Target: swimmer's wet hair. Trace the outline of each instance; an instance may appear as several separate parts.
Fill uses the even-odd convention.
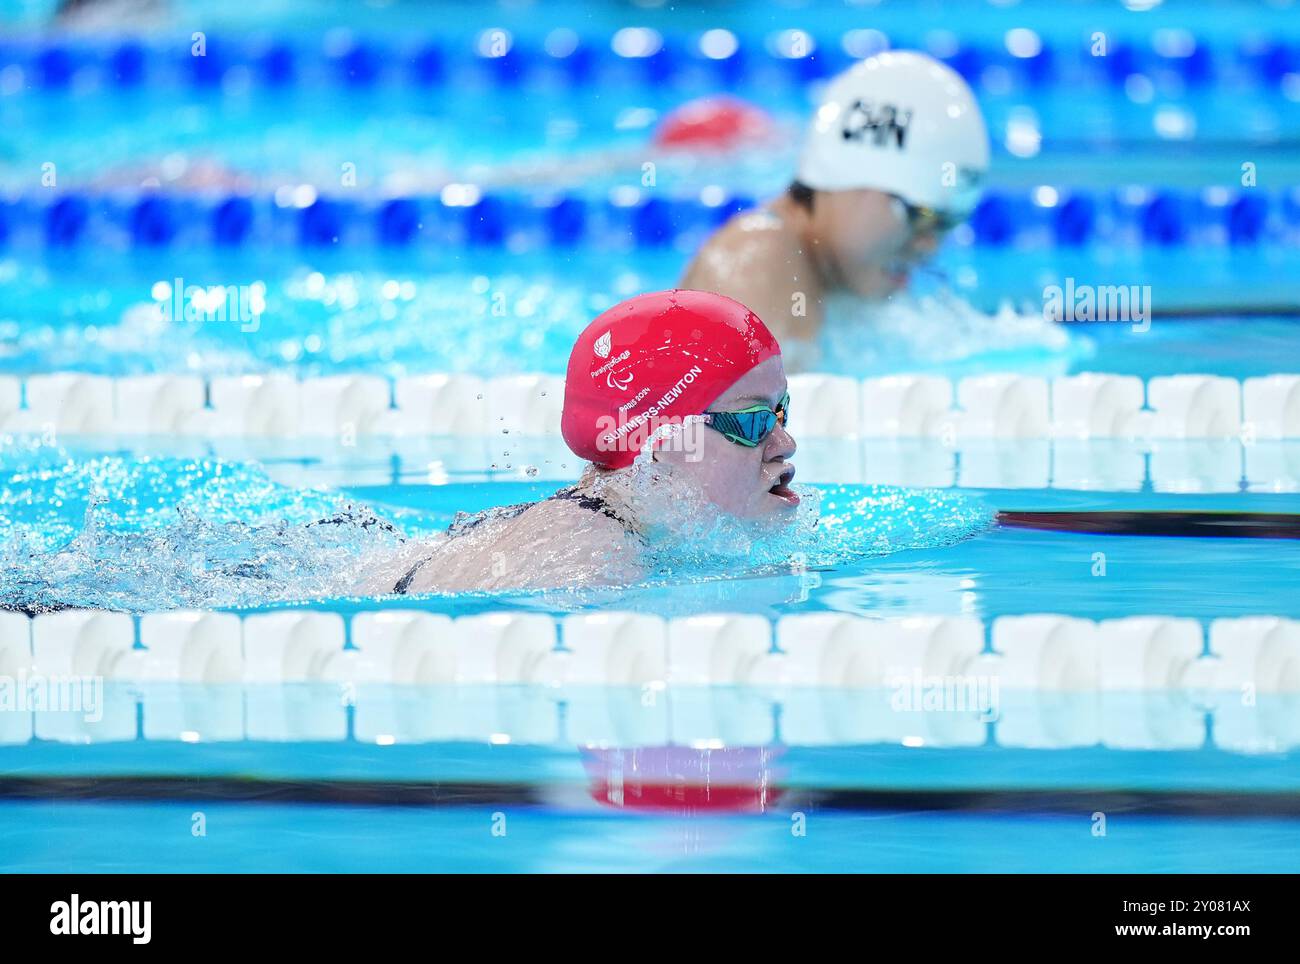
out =
[[[815,190],[797,179],[792,181],[787,190],[789,197],[798,205],[806,209],[810,214],[813,210]]]

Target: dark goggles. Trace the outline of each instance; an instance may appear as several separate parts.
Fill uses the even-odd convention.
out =
[[[787,425],[789,402],[789,394],[785,393],[774,410],[761,404],[735,412],[704,412],[705,422],[733,442],[747,447],[755,447],[762,443],[778,424]]]
[[[951,230],[968,219],[964,216],[928,207],[915,205],[896,195],[891,196],[896,205],[901,208],[902,215],[906,218],[909,228],[915,233],[941,233]]]

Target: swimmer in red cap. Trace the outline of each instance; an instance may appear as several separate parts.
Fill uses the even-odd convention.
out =
[[[562,420],[564,442],[588,465],[578,483],[542,501],[456,518],[446,538],[411,553],[391,575],[366,588],[369,592],[411,593],[633,583],[643,576],[639,551],[682,503],[689,502],[757,527],[789,519],[801,500],[791,488],[795,443],[785,428],[789,401],[779,345],[761,320],[741,304],[718,294],[678,289],[637,296],[604,312],[578,337],[568,365]]]

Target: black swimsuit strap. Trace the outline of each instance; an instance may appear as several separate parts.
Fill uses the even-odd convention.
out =
[[[600,513],[618,522],[625,528],[631,530],[629,524],[612,509],[604,499],[579,492],[576,485],[556,492],[550,499],[555,500],[575,501],[581,508]]]
[[[422,566],[434,557],[431,555],[421,559],[414,564],[411,569],[406,572],[396,584],[392,592],[395,594],[407,594],[412,581],[417,572]]]

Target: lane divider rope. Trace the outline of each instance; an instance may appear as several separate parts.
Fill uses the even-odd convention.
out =
[[[121,248],[296,246],[330,249],[340,247],[466,247],[519,252],[579,247],[692,249],[730,216],[755,205],[756,198],[709,188],[690,194],[622,186],[604,193],[482,190],[474,185],[452,184],[437,195],[380,197],[365,189],[327,193],[307,184],[259,194],[210,197],[161,191],[98,193],[70,189],[0,198],[0,246],[21,250],[86,246]],[[1112,189],[992,189],[986,192],[968,223],[953,231],[952,243],[994,247],[1078,247],[1094,243],[1162,247],[1300,243],[1300,188],[1281,189],[1213,187],[1196,190],[1131,185]]]
[[[48,90],[101,85],[119,89],[174,84],[211,88],[233,82],[242,90],[253,84],[272,90],[330,83],[347,88],[408,86],[415,90],[476,84],[508,91],[522,86],[684,85],[711,88],[753,83],[800,86],[827,78],[864,57],[888,48],[926,49],[926,37],[857,29],[841,34],[803,30],[738,36],[724,30],[686,32],[631,28],[601,36],[565,29],[515,34],[500,27],[480,32],[392,38],[333,30],[320,41],[291,36],[202,35],[202,47],[190,32],[160,39],[122,38],[109,41],[65,37],[12,39],[0,48],[0,69],[16,69],[27,84]],[[1201,89],[1220,83],[1274,87],[1300,71],[1300,45],[1295,38],[1245,36],[1234,43],[1180,31],[1156,31],[1141,39],[1114,38],[1103,56],[1096,56],[1091,40],[1065,44],[1023,28],[1010,32],[1003,42],[936,46],[931,52],[974,84],[997,90],[1110,85],[1122,89],[1136,74]]]
[[[164,375],[116,376],[63,372],[25,376],[0,376],[0,431],[15,433],[182,435],[202,438],[471,436],[558,437],[564,385],[559,375],[537,374],[488,377],[443,373],[395,378],[365,374],[299,378],[281,373],[230,376]],[[860,379],[837,375],[803,374],[790,376],[791,395],[797,399],[789,428],[797,438],[940,439],[952,444],[979,439],[1087,440],[1092,439],[1239,439],[1246,442],[1300,438],[1300,374],[1282,374],[1238,379],[1210,374],[1140,377],[1090,372],[1053,378],[1005,373],[969,376],[955,382],[937,375],[898,375]]]
[[[39,615],[0,614],[0,674],[30,687],[52,679],[65,688],[90,679],[138,687],[133,698],[102,701],[98,718],[48,705],[0,715],[0,745],[42,740],[79,743],[144,739],[196,742],[231,740],[354,740],[376,743],[464,740],[601,745],[815,745],[886,742],[930,746],[982,746],[992,721],[1002,746],[1201,750],[1212,733],[1216,746],[1238,752],[1275,752],[1299,745],[1300,621],[1268,616],[1200,620],[1166,616],[1140,616],[1096,621],[1050,614],[998,617],[988,624],[969,616],[863,617],[837,613],[795,614],[774,621],[752,614],[711,614],[672,619],[620,612],[565,616],[504,612],[451,617],[417,610],[382,609],[350,615],[315,610],[256,613],[174,612],[140,615],[80,610]],[[400,695],[414,685],[452,687],[457,696],[417,705]],[[174,683],[204,684],[181,698]]]

